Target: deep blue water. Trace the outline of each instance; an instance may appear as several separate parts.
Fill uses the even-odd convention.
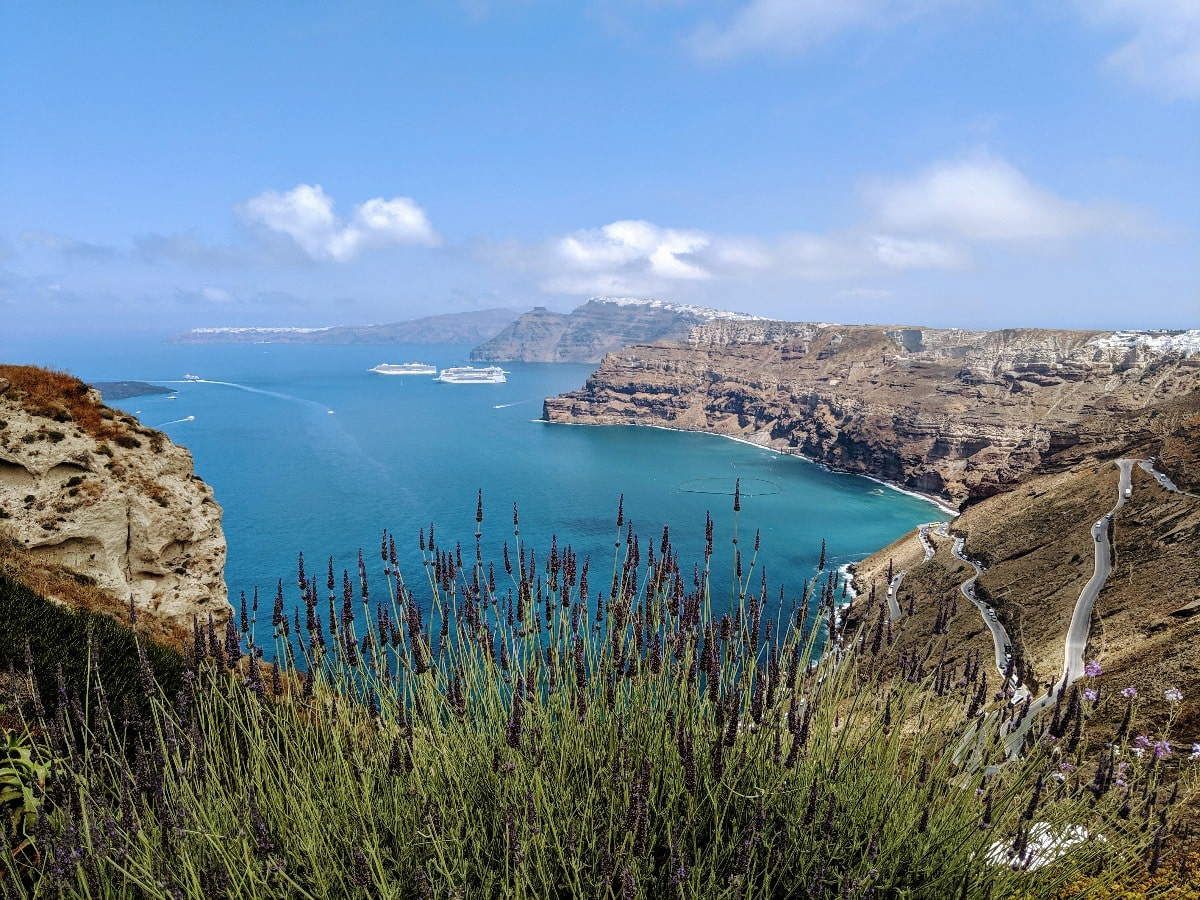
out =
[[[441,545],[472,544],[476,489],[485,490],[484,542],[499,567],[499,542],[511,537],[512,503],[519,503],[523,541],[532,542],[543,560],[552,534],[592,558],[593,586],[606,587],[611,566],[617,499],[624,492],[626,513],[642,538],[658,537],[668,523],[686,569],[701,558],[706,510],[716,523],[716,565],[727,569],[734,479],[741,477],[745,493],[739,528],[746,539],[761,528],[762,554],[774,596],[781,585],[793,596],[814,572],[822,536],[834,566],[862,558],[935,514],[932,505],[860,477],[833,473],[811,463],[712,436],[646,428],[551,426],[537,421],[543,397],[581,386],[592,366],[513,363],[505,385],[444,385],[422,376],[384,377],[366,371],[380,362],[419,360],[443,366],[464,363],[468,347],[181,346],[142,342],[7,344],[0,336],[0,359],[66,368],[86,380],[170,380],[189,372],[229,384],[179,383],[176,399],[149,395],[118,403],[193,452],[198,474],[211,484],[222,507],[229,550],[226,578],[233,599],[256,586],[269,598],[279,577],[294,601],[296,554],[303,550],[311,568],[324,569],[326,556],[353,572],[358,547],[366,550],[369,570],[377,572],[380,529],[394,531],[410,584],[418,582],[417,529],[436,521]]]

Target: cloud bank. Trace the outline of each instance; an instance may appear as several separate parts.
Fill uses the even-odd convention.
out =
[[[670,227],[639,219],[625,219],[551,238],[537,247],[507,246],[500,258],[505,264],[537,273],[542,291],[578,295],[599,293],[668,293],[713,280],[833,281],[918,271],[947,271],[970,267],[975,249],[988,245],[1041,247],[1123,227],[1134,217],[1112,207],[1073,202],[1035,184],[1005,160],[984,156],[940,162],[907,177],[869,180],[862,188],[863,214],[859,227],[837,232],[794,231],[772,237],[721,234],[694,228]]]
[[[895,181],[869,181],[865,192],[883,226],[907,232],[920,231],[979,241],[1034,241],[1063,239],[1105,227],[1112,219],[1109,211],[1066,201],[1034,185],[1025,175],[1005,161],[991,157],[938,163],[912,177]]]
[[[892,26],[949,6],[961,5],[962,0],[748,0],[724,24],[706,23],[691,33],[687,43],[698,57],[713,59],[726,59],[746,53],[763,50],[785,53],[801,53],[844,32],[856,29],[879,29]]]
[[[301,184],[286,192],[266,191],[250,199],[243,205],[242,212],[247,220],[271,232],[287,236],[311,259],[344,262],[356,257],[363,249],[409,244],[434,246],[440,241],[424,211],[415,201],[408,197],[374,198],[357,205],[348,221],[343,222],[334,212],[334,200],[318,185]]]
[[[1094,25],[1119,29],[1132,33],[1106,60],[1110,68],[1173,99],[1200,99],[1200,3],[1193,0],[1080,0],[1077,4],[1083,16]]]
[[[686,44],[699,59],[724,60],[759,52],[800,55],[825,42],[852,31],[879,31],[956,7],[968,6],[971,0],[745,0],[723,21],[706,21],[686,35]],[[1193,0],[1070,0],[1084,21],[1091,25],[1124,34],[1124,41],[1106,58],[1106,64],[1116,72],[1171,99],[1200,99],[1200,4]]]

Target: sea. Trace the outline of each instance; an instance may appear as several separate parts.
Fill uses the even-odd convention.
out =
[[[756,531],[761,538],[754,583],[765,569],[773,602],[793,603],[816,570],[823,539],[832,569],[863,558],[923,522],[946,518],[934,504],[864,477],[837,473],[802,458],[711,435],[645,427],[552,425],[539,421],[543,398],[582,386],[592,365],[507,363],[508,383],[493,385],[443,385],[426,376],[383,376],[367,371],[380,362],[422,361],[442,367],[467,363],[468,346],[181,345],[140,339],[0,341],[3,361],[33,363],[69,371],[87,381],[138,380],[161,383],[177,392],[113,402],[192,451],[197,474],[212,486],[223,510],[228,557],[225,575],[232,602],[259,589],[267,609],[281,579],[289,607],[298,603],[297,554],[304,553],[308,569],[324,574],[329,557],[354,577],[360,548],[372,575],[383,578],[379,549],[382,529],[394,534],[402,570],[419,597],[424,580],[417,539],[433,523],[439,545],[473,551],[477,491],[483,490],[483,551],[501,573],[501,543],[513,544],[513,510],[519,510],[521,540],[544,560],[552,538],[591,560],[592,587],[606,589],[612,571],[618,500],[640,538],[657,543],[667,525],[687,573],[702,559],[706,513],[713,517],[715,537],[713,604],[718,611],[731,602],[732,538],[736,526],[747,566]],[[269,615],[259,617],[259,643],[271,647]],[[741,512],[733,513],[734,484],[741,480]]]

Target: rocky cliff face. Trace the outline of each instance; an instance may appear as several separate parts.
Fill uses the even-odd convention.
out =
[[[712,321],[692,328],[683,340],[632,346],[608,355],[582,389],[544,401],[544,416],[548,421],[600,424],[651,424],[741,436],[779,450],[798,452],[843,470],[869,474],[958,503],[984,498],[1010,487],[1032,472],[1068,466],[1089,455],[1115,452],[1157,428],[1155,409],[1200,389],[1200,332],[1171,335],[1017,329],[989,332],[897,326],[851,326],[761,321]]]
[[[471,359],[477,361],[570,362],[599,362],[605,354],[632,344],[685,339],[695,326],[710,321],[722,321],[730,323],[763,321],[749,316],[705,308],[650,300],[619,298],[594,298],[568,314],[558,313],[539,307],[523,315],[495,337],[472,350]]]
[[[209,487],[194,474],[191,455],[158,432],[141,426],[135,419],[102,404],[98,393],[72,377],[29,367],[0,366],[0,535],[14,551],[60,567],[128,604],[131,598],[137,611],[190,630],[193,615],[224,621],[231,613],[222,574],[226,553],[220,510]]]

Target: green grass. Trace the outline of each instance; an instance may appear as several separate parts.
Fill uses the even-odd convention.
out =
[[[424,570],[419,600],[387,560],[389,595],[373,599],[348,579],[336,598],[302,575],[301,628],[277,618],[277,654],[287,664],[277,677],[254,657],[235,659],[201,632],[181,697],[156,689],[146,721],[129,726],[112,713],[95,679],[83,720],[68,706],[31,723],[47,754],[61,757],[33,832],[38,853],[0,863],[9,895],[19,897],[704,897],[863,897],[1050,896],[1095,893],[1114,880],[1144,870],[1192,788],[1191,774],[1113,747],[1042,740],[1032,753],[987,775],[984,762],[998,762],[1003,700],[968,721],[982,673],[936,652],[911,666],[911,680],[880,681],[886,641],[873,639],[882,610],[864,610],[862,633],[841,633],[828,578],[794,611],[776,610],[748,552],[731,617],[713,617],[707,574],[696,585],[666,540],[642,543],[618,524],[613,566],[590,591],[585,563],[554,547],[534,565],[514,528],[510,575],[498,560],[495,585],[476,548],[463,562],[422,535]],[[1042,822],[1055,834],[1075,824],[1104,837],[1080,842],[1047,866],[1028,870],[1021,857],[986,862],[990,847],[1037,831]],[[955,753],[977,731],[980,753]],[[982,764],[960,769],[957,756],[977,757]]]
[[[149,701],[138,681],[137,643],[133,632],[108,616],[69,608],[46,600],[10,577],[0,574],[0,670],[26,669],[27,653],[32,660],[38,692],[44,705],[53,705],[58,695],[58,673],[62,673],[64,686],[71,697],[82,697],[85,693],[91,667],[114,703],[137,702],[149,713]],[[143,646],[156,679],[169,694],[178,690],[185,667],[183,655],[166,645],[144,641]],[[89,661],[88,646],[93,650]]]

